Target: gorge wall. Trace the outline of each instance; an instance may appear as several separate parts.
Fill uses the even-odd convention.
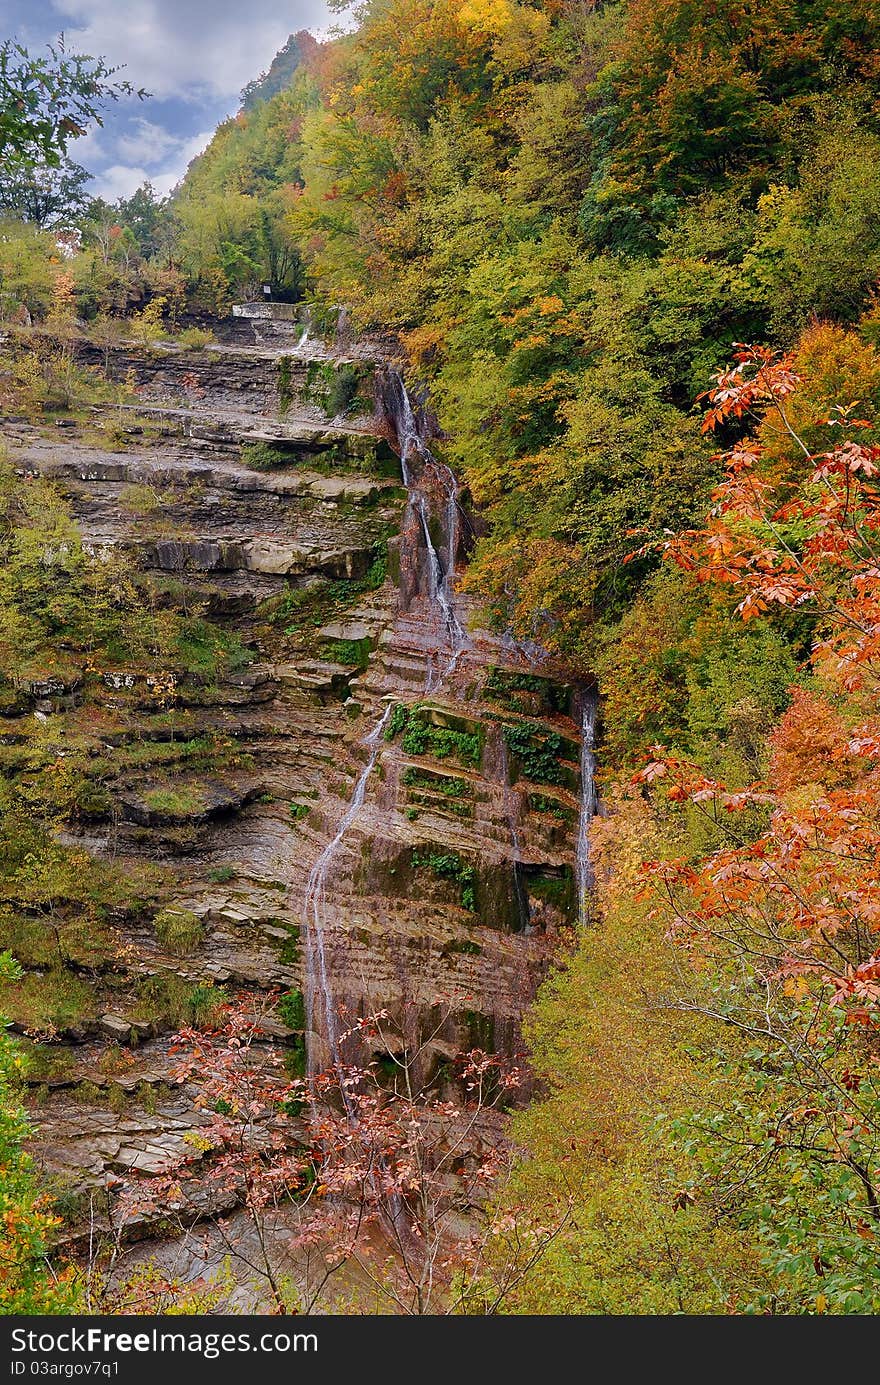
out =
[[[174,1079],[173,1010],[160,997],[181,991],[262,1000],[264,1041],[283,1048],[290,1072],[345,1059],[381,1062],[418,1048],[421,1080],[439,1093],[454,1091],[454,1060],[473,1047],[512,1056],[522,1053],[521,1021],[564,931],[576,924],[585,869],[582,803],[593,809],[591,746],[582,751],[583,697],[563,676],[480,626],[477,614],[453,588],[454,566],[467,558],[469,519],[450,473],[429,448],[428,425],[391,368],[364,348],[347,351],[312,340],[299,323],[230,323],[222,344],[197,354],[157,347],[79,345],[80,357],[137,386],[129,408],[119,410],[112,449],[84,427],[48,430],[13,422],[7,431],[16,470],[56,481],[93,552],[122,551],[168,605],[205,612],[243,653],[220,677],[170,670],[167,688],[150,686],[123,662],[105,671],[100,715],[80,704],[76,679],[59,676],[28,687],[3,724],[6,745],[36,712],[61,755],[74,740],[107,763],[99,794],[67,829],[67,839],[137,875],[140,865],[161,871],[161,909],[121,912],[114,958],[87,976],[91,999],[75,1022],[55,1028],[45,1069],[32,1079],[37,1152],[70,1204],[66,1236],[75,1245],[112,1215],[112,1189],[131,1172],[156,1173],[181,1154],[203,1120],[192,1089]],[[387,1013],[380,1052],[344,1039],[350,1021],[381,1009]],[[122,1231],[125,1239],[150,1238],[159,1228],[135,1217]],[[220,1211],[206,1183],[200,1214]]]

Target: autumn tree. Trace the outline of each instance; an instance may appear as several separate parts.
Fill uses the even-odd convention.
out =
[[[462,1056],[452,1077],[460,1093],[457,1100],[439,1095],[435,1087],[414,1086],[415,1073],[424,1069],[424,1046],[363,1067],[342,1065],[309,1079],[287,1075],[282,1051],[264,1041],[260,1012],[232,1008],[216,1032],[185,1031],[178,1040],[183,1054],[177,1076],[195,1087],[198,1105],[210,1118],[193,1139],[193,1154],[157,1178],[128,1182],[114,1217],[120,1225],[131,1212],[170,1215],[185,1229],[199,1206],[199,1188],[206,1183],[225,1205],[243,1207],[251,1234],[246,1236],[221,1214],[212,1222],[234,1262],[260,1285],[278,1313],[310,1310],[333,1299],[339,1276],[354,1277],[380,1311],[416,1315],[460,1311],[495,1312],[511,1288],[540,1258],[571,1215],[566,1207],[553,1226],[524,1224],[512,1238],[508,1221],[485,1215],[486,1202],[510,1167],[511,1154],[498,1123],[499,1110],[519,1083],[517,1071],[478,1050]],[[378,1046],[388,1043],[384,1011],[357,1021],[349,1037]],[[504,1245],[505,1255],[493,1254],[494,1278],[487,1278],[488,1250]]]
[[[740,440],[726,455],[726,472],[705,527],[679,535],[664,544],[668,557],[699,580],[732,591],[739,619],[756,623],[775,611],[812,612],[814,686],[798,692],[774,734],[768,780],[733,790],[699,766],[658,751],[636,781],[703,818],[717,846],[703,859],[659,859],[644,866],[647,884],[671,937],[689,960],[694,980],[668,1003],[709,1015],[748,1043],[740,1064],[741,1096],[735,1104],[682,1123],[704,1169],[694,1195],[710,1184],[736,1202],[745,1188],[760,1185],[768,1199],[750,1210],[774,1268],[781,1275],[783,1311],[875,1312],[880,1298],[875,1248],[880,1228],[880,1088],[876,1056],[880,1009],[880,874],[880,730],[874,710],[880,663],[880,587],[875,552],[880,505],[876,484],[880,447],[862,438],[871,425],[851,404],[838,405],[822,421],[832,440],[826,451],[812,453],[791,423],[791,403],[803,383],[790,356],[744,346],[729,369],[720,372],[709,395],[704,428],[728,428],[745,421],[788,439],[800,455],[799,479],[781,484],[765,466],[760,441]],[[708,967],[714,984],[708,997],[703,982]]]

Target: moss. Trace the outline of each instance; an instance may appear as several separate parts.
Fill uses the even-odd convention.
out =
[[[49,1036],[55,1033],[80,1028],[94,1021],[98,1013],[98,1002],[94,990],[85,980],[59,965],[41,974],[27,973],[19,980],[4,987],[3,1004],[4,1012],[34,1036]]]
[[[279,960],[283,965],[294,966],[298,964],[301,950],[299,929],[289,924],[284,925],[288,930],[288,938],[282,942],[279,952]]]
[[[329,661],[348,667],[363,669],[367,667],[373,642],[369,637],[361,640],[328,640],[322,642],[322,649],[324,654]]]
[[[22,1074],[28,1083],[62,1081],[68,1079],[75,1068],[75,1060],[71,1049],[62,1045],[41,1043],[23,1039],[19,1041],[19,1050],[22,1056]]]
[[[443,852],[428,848],[424,850],[413,850],[411,858],[412,870],[429,869],[436,878],[452,882],[459,887],[461,906],[470,912],[476,911],[476,894],[478,879],[476,869],[455,852]]]
[[[222,987],[200,984],[193,985],[172,971],[163,971],[140,980],[135,989],[135,1003],[139,1012],[158,1028],[177,1028],[184,1024],[192,1024],[198,1027],[208,1027],[217,1019],[227,998]]]
[[[495,1024],[493,1016],[473,1011],[466,1011],[464,1019],[467,1030],[467,1043],[469,1048],[479,1049],[486,1053],[494,1053],[495,1043]]]
[[[571,686],[557,683],[550,679],[535,675],[493,667],[484,686],[484,693],[488,698],[513,712],[540,715],[545,714],[568,713],[571,707],[573,691]]]
[[[576,820],[577,814],[569,807],[563,804],[558,800],[548,796],[531,792],[528,796],[528,805],[530,810],[538,814],[549,815],[561,822],[571,824]]]
[[[283,415],[288,411],[293,400],[292,387],[292,362],[290,356],[282,356],[278,363],[278,388],[279,412]]]
[[[295,458],[290,450],[262,442],[243,444],[240,454],[241,462],[252,469],[266,471],[286,466]]]
[[[466,797],[472,795],[472,787],[466,780],[439,774],[412,766],[406,769],[402,776],[402,781],[406,786],[423,788],[450,797]]]
[[[388,567],[388,547],[386,539],[372,545],[368,567],[363,577],[348,579],[321,579],[306,586],[291,586],[280,599],[261,609],[261,613],[275,625],[284,627],[285,633],[292,635],[319,628],[335,615],[341,614],[368,591],[378,590],[385,583]]]
[[[477,956],[482,955],[483,950],[480,945],[469,939],[451,941],[444,945],[440,954],[444,956],[457,954]]]
[[[280,997],[277,1006],[278,1013],[283,1023],[293,1030],[300,1032],[304,1031],[306,1026],[306,1019],[304,998],[302,992],[296,989],[291,989]]]
[[[407,709],[398,705],[394,710],[385,731],[385,739],[392,740],[403,731],[401,747],[405,754],[415,756],[430,755],[438,759],[456,757],[461,764],[476,767],[481,763],[485,740],[482,728],[473,731],[455,729],[449,726],[437,726],[430,721],[426,710],[422,708]]]
[[[545,874],[530,871],[526,879],[530,895],[542,900],[572,922],[577,916],[575,884],[573,874],[569,867],[560,868],[559,873]]]
[[[289,806],[291,819],[295,822],[303,820],[308,816],[311,810],[311,805],[297,802],[291,802]]]
[[[187,785],[177,789],[168,787],[158,788],[145,792],[143,796],[144,803],[152,812],[172,818],[183,818],[199,815],[205,808],[205,798],[202,790]]]

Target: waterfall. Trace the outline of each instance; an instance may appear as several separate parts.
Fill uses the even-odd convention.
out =
[[[576,851],[576,876],[578,891],[579,920],[582,927],[588,922],[588,899],[593,887],[594,878],[590,856],[589,834],[591,824],[598,806],[595,784],[595,756],[594,752],[595,730],[598,700],[595,688],[584,692],[581,708],[582,737],[580,773],[580,810]]]
[[[306,1004],[307,1024],[312,1033],[316,1032],[316,1000],[319,991],[323,1006],[326,1035],[332,1063],[337,1068],[340,1061],[338,1022],[332,988],[328,973],[324,939],[324,920],[325,888],[329,870],[337,849],[358,815],[365,799],[367,784],[378,758],[382,735],[393,709],[390,704],[363,743],[371,752],[357,782],[350,804],[337,829],[335,836],[320,855],[309,876],[304,907],[306,926]],[[308,1045],[309,1076],[315,1073],[313,1045]]]
[[[305,305],[301,312],[302,331],[295,348],[298,353],[302,352],[310,343],[311,330],[313,325],[313,314],[310,305]]]
[[[452,671],[470,641],[455,612],[454,570],[459,538],[459,489],[452,470],[433,456],[426,442],[427,426],[423,410],[415,407],[399,373],[392,373],[389,414],[395,425],[400,450],[402,477],[408,493],[408,509],[417,516],[424,543],[427,566],[428,604],[437,621],[440,642],[450,658],[442,669],[434,668],[431,657],[427,657],[426,690],[431,691]],[[332,1065],[338,1068],[341,1060],[338,1018],[325,947],[324,920],[326,881],[337,850],[364,803],[367,784],[380,752],[382,734],[392,711],[390,705],[362,744],[371,752],[356,784],[353,796],[334,836],[315,863],[308,880],[304,904],[306,978],[305,999],[308,1031],[316,1035],[321,1011]],[[446,559],[445,566],[432,539],[430,503],[436,488],[443,493],[442,527]],[[308,1049],[309,1074],[314,1077],[317,1067],[314,1043]],[[311,316],[307,312],[301,347],[308,339]]]
[[[428,690],[450,672],[470,642],[457,614],[454,589],[455,567],[460,531],[460,515],[459,486],[454,474],[448,466],[433,455],[427,441],[428,428],[423,410],[418,417],[411,397],[399,373],[393,371],[389,413],[395,426],[400,450],[402,478],[409,495],[410,506],[417,513],[426,548],[429,602],[438,619],[451,659],[439,680],[433,681],[429,667]],[[429,508],[433,481],[443,494],[442,531],[447,560],[443,563],[431,536]]]

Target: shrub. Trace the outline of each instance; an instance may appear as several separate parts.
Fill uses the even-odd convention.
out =
[[[180,332],[176,339],[177,345],[183,350],[199,351],[204,349],[215,342],[214,333],[210,330],[197,327],[190,327]]]

